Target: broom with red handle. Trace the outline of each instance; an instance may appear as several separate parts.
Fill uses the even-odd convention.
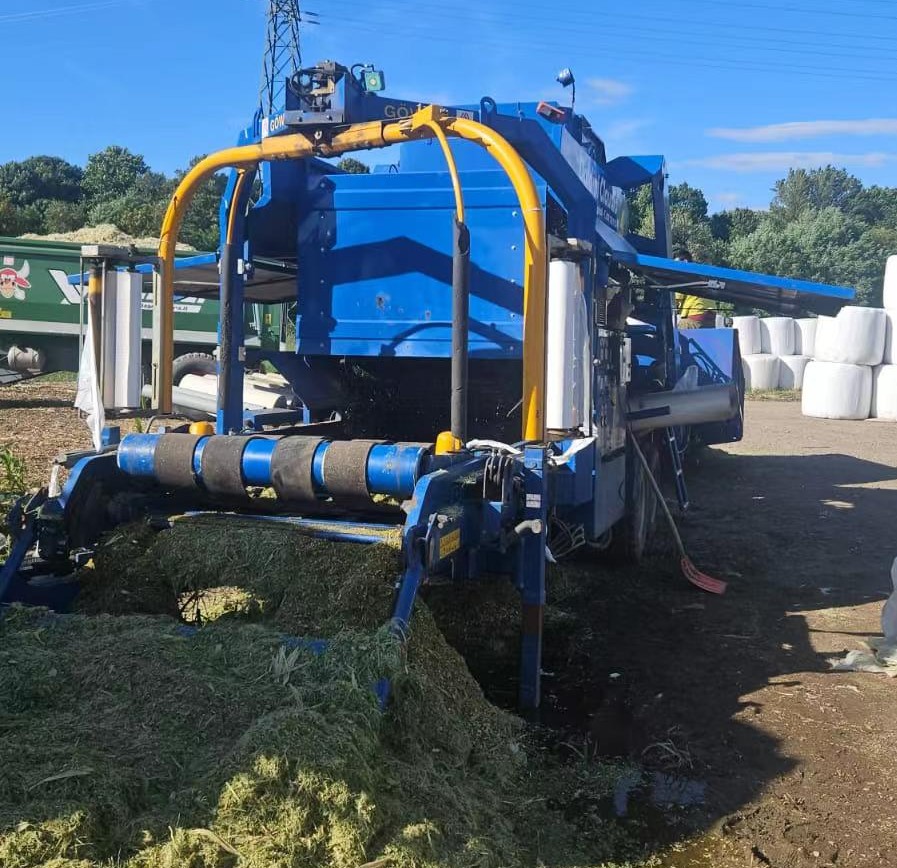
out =
[[[704,573],[697,568],[688,556],[674,519],[667,505],[666,501],[635,435],[631,430],[629,432],[633,448],[643,468],[667,519],[675,540],[680,557],[680,568],[685,578],[692,584],[705,591],[715,594],[723,594],[727,587],[727,583]]]

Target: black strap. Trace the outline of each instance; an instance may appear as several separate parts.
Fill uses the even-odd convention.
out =
[[[273,452],[271,462],[271,473],[272,485],[278,497],[283,500],[310,502],[316,500],[312,471],[315,452],[325,438],[302,436],[288,436],[278,441]]]
[[[214,495],[243,497],[246,493],[242,472],[242,456],[248,442],[253,438],[241,435],[218,435],[209,438],[201,453],[202,479],[207,491]]]
[[[194,451],[201,436],[188,434],[164,434],[159,437],[154,454],[154,472],[157,479],[163,486],[178,487],[195,487],[197,483],[193,466]]]
[[[367,466],[369,454],[374,446],[384,442],[379,440],[353,440],[349,441],[332,441],[324,455],[323,473],[325,487],[333,498],[356,500],[371,500],[367,484]]]

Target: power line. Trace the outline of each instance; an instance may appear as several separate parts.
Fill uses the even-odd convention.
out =
[[[831,38],[883,41],[893,45],[894,36],[869,33],[858,33],[804,28],[740,25],[733,26],[739,33],[745,31],[757,31],[766,38],[770,32],[783,33],[800,36],[804,44],[808,36]],[[705,18],[695,19],[626,13],[615,13],[612,20],[634,20],[652,23],[665,22],[680,26],[716,28],[728,33],[733,27],[724,23],[709,21]],[[552,20],[545,15],[543,2],[529,3],[520,0],[511,7],[505,7],[512,21],[527,20],[545,26]],[[373,8],[380,10],[389,10],[391,6],[398,15],[408,12],[420,13],[420,5],[413,1],[409,3],[397,0],[382,2],[375,7],[365,3],[357,6],[368,12]],[[574,11],[565,11],[565,21],[572,23],[578,22],[586,26],[605,27],[604,20],[586,12],[585,17]],[[428,0],[427,11],[431,13],[434,7],[450,12],[454,18],[458,17],[458,5],[454,2],[445,3],[438,0]],[[477,15],[502,14],[494,5],[488,10],[477,10]],[[528,10],[536,13],[535,17],[531,16],[527,19],[520,15],[520,10]],[[341,6],[354,5],[352,0],[343,0]]]
[[[649,28],[630,28],[619,31],[612,26],[601,25],[602,35],[617,33],[624,37],[635,37],[646,40],[669,42],[669,31]],[[856,46],[840,43],[825,43],[832,48],[844,48],[848,51],[829,51],[817,48],[803,50],[800,55],[838,58],[843,57],[856,58]],[[726,37],[727,42],[744,43],[755,52],[792,53],[788,48],[780,48],[770,45],[757,45],[756,40],[750,37],[731,35]],[[523,17],[522,20],[540,24],[542,32],[568,33],[578,35],[582,33],[582,28],[564,26],[553,23],[545,26],[540,19]],[[705,45],[706,41],[701,39],[700,35],[685,36],[677,35],[677,42]],[[807,41],[787,40],[766,40],[782,45],[805,46]],[[872,50],[884,53],[888,56],[897,58],[897,49],[875,46]],[[443,12],[434,12],[431,9],[430,14],[453,20],[457,17],[453,13]],[[502,26],[513,23],[502,17],[493,17],[496,24]],[[477,14],[492,16],[497,16],[493,9]],[[352,2],[344,0],[342,6],[352,6]],[[521,20],[521,16],[515,15],[515,20]],[[369,4],[364,4],[365,10],[370,8]],[[866,70],[871,73],[876,70]],[[874,60],[880,58],[868,58]]]
[[[767,4],[761,3],[738,1],[738,9],[747,8],[786,12],[795,12],[803,14],[822,15],[843,16],[862,19],[862,18],[884,20],[897,21],[897,16],[872,13],[858,13],[854,11],[849,11],[830,9],[812,9],[804,7],[799,7]],[[691,0],[691,2],[718,6],[718,0]]]
[[[123,0],[101,0],[101,2],[93,2],[67,6],[0,15],[0,23],[12,23],[62,15],[97,10],[122,5]]]
[[[603,46],[602,54],[626,58],[638,57],[662,61],[667,65],[723,69],[734,71],[778,74],[785,73],[801,76],[845,80],[859,80],[883,82],[897,82],[897,76],[877,75],[875,70],[852,70],[839,67],[837,71],[829,71],[830,67],[818,67],[795,64],[758,65],[746,62],[708,57],[685,57],[681,54],[666,54],[624,46],[619,49]],[[326,15],[327,20],[338,21],[344,30],[359,30],[378,34],[381,39],[393,36],[420,37],[457,44],[456,38],[434,34],[431,28],[422,27],[417,29],[407,23],[399,27],[391,26],[388,31],[376,25],[360,23],[356,20]],[[526,40],[490,39],[472,35],[467,37],[467,42],[491,47],[544,49],[551,48],[563,51],[565,57],[584,56],[594,59],[594,52],[573,47],[568,43],[551,43],[541,39],[536,42]]]

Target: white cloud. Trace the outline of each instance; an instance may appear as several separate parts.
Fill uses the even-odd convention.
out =
[[[734,207],[741,203],[744,198],[740,193],[732,192],[722,192],[711,196],[714,202],[725,208]]]
[[[633,93],[633,87],[629,84],[620,80],[608,78],[589,78],[587,84],[591,90],[592,100],[599,105],[611,105],[624,101]]]
[[[628,139],[635,135],[653,123],[650,119],[623,119],[611,123],[607,129],[605,139],[612,147],[617,140]]]
[[[856,154],[845,154],[830,152],[762,152],[758,153],[737,153],[718,155],[681,161],[677,164],[684,167],[697,167],[737,172],[786,171],[790,168],[814,168],[829,165],[844,166],[877,167],[897,160],[897,153],[875,152]]]
[[[802,121],[742,128],[713,128],[706,131],[708,136],[742,142],[773,142],[830,135],[897,135],[897,118],[885,119],[834,120]]]

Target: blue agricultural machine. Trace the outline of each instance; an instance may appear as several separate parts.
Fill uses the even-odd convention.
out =
[[[546,562],[582,547],[641,558],[657,506],[650,481],[669,452],[675,465],[688,431],[709,443],[738,440],[742,432],[744,388],[737,333],[730,329],[676,330],[675,291],[778,311],[834,313],[854,296],[850,290],[671,259],[665,164],[661,156],[607,158],[604,144],[584,117],[554,102],[476,104],[444,108],[385,98],[380,70],[326,62],[290,76],[282,107],[243,130],[237,145],[205,158],[185,177],[168,208],[157,260],[135,266],[155,272],[153,399],[159,424],[146,434],[105,430],[102,449],[72,456],[66,486],[24,498],[13,511],[11,554],[0,572],[0,600],[62,605],[78,590],[66,579],[109,529],[127,521],[209,513],[288,523],[320,538],[367,543],[401,529],[403,566],[395,584],[394,630],[404,636],[419,589],[427,582],[505,575],[519,588],[522,604],[519,697],[522,708],[538,706]],[[165,419],[177,402],[172,376],[172,301],[176,292],[220,299],[216,421],[188,426]],[[231,170],[221,213],[221,246],[217,254],[174,260],[177,231],[194,190],[211,172]],[[295,311],[295,350],[277,351],[246,346],[242,310],[250,303],[290,303]],[[267,361],[291,383],[299,407],[247,412],[242,401],[244,369]],[[341,172],[333,158],[358,150],[387,147],[391,164],[364,175]],[[651,187],[654,237],[636,235],[627,225],[628,201],[643,186]],[[101,294],[102,251],[97,250],[88,296]],[[268,488],[277,498],[253,496]]]

